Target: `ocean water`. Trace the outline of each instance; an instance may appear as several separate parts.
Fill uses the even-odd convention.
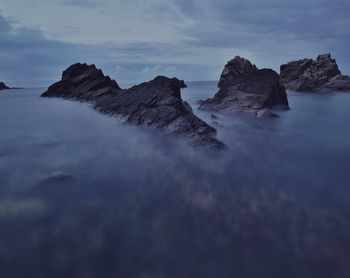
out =
[[[45,88],[0,91],[0,277],[12,278],[97,277],[169,278],[284,277],[317,277],[350,278],[350,93],[308,94],[289,92],[291,111],[280,111],[277,119],[258,119],[243,114],[229,115],[214,113],[218,119],[211,119],[211,112],[198,111],[198,101],[216,93],[216,82],[189,82],[189,87],[182,90],[182,97],[191,104],[195,113],[217,129],[219,138],[228,146],[228,150],[214,156],[190,147],[180,139],[167,137],[155,131],[124,124],[117,119],[98,113],[82,103],[58,99],[39,98]]]

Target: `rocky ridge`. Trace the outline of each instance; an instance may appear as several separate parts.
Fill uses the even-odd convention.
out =
[[[176,78],[170,78],[162,76],[157,77],[151,81],[126,89],[121,89],[116,81],[103,74],[102,70],[98,69],[93,65],[82,64],[78,63],[69,67],[62,75],[62,79],[58,82],[50,86],[46,92],[42,94],[42,97],[58,97],[86,102],[90,103],[93,108],[103,113],[115,116],[120,116],[128,122],[137,125],[142,125],[157,129],[167,134],[178,135],[186,137],[192,144],[204,146],[205,145],[218,149],[222,149],[226,146],[216,138],[216,130],[194,114],[189,104],[182,100],[180,89],[184,84]]]

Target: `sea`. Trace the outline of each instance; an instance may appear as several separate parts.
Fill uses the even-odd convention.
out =
[[[214,154],[192,146],[180,137],[174,138],[145,127],[129,125],[117,118],[98,113],[85,103],[53,98],[40,98],[46,88],[36,88],[0,91],[0,277],[9,278],[213,278],[312,278],[350,278],[350,93],[343,92],[323,93],[306,93],[288,92],[290,111],[277,111],[279,118],[259,119],[246,114],[227,114],[198,110],[199,101],[213,96],[217,91],[217,82],[201,82],[188,82],[188,88],[182,89],[182,98],[192,106],[194,113],[217,129],[217,137],[227,145],[227,150]]]

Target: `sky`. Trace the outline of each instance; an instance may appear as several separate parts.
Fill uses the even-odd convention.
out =
[[[225,63],[237,55],[247,58],[261,68],[272,68],[278,71],[280,65],[292,60],[308,57],[315,57],[321,53],[332,53],[344,74],[350,74],[350,58],[349,54],[350,34],[349,0],[228,0],[77,0],[0,0],[0,80],[12,86],[47,86],[60,79],[62,71],[70,65],[77,62],[93,63],[119,83],[135,83],[149,80],[160,74],[187,80],[218,80]]]

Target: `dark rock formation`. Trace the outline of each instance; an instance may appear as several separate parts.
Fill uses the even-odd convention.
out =
[[[335,59],[332,59],[331,54],[324,54],[318,56],[316,60],[310,59],[305,59],[297,61],[293,61],[286,64],[282,65],[280,69],[281,79],[287,89],[298,91],[339,91],[346,90],[350,91],[350,77],[341,74]]]
[[[41,95],[44,97],[59,97],[88,102],[98,111],[111,115],[120,116],[130,123],[152,127],[160,130],[168,134],[181,135],[189,138],[192,143],[198,145],[208,145],[218,149],[225,148],[224,144],[215,138],[216,130],[193,114],[190,105],[182,100],[180,90],[182,82],[176,78],[171,79],[163,76],[158,76],[154,80],[138,85],[126,90],[121,89],[115,81],[104,75],[102,71],[98,69],[93,65],[81,64],[74,64],[62,73],[62,80],[50,86],[46,92]]]
[[[9,89],[11,89],[7,86],[6,86],[4,82],[0,82],[0,90]]]
[[[281,85],[279,75],[274,71],[270,69],[262,69],[260,70],[248,60],[242,58],[237,56],[226,64],[220,79],[218,92],[214,97],[201,102],[200,109],[204,109],[228,111],[235,111],[250,112],[256,115],[258,111],[264,109],[278,108],[289,109],[285,88]],[[265,111],[264,115],[268,115]]]
[[[184,80],[180,80],[180,88],[187,88],[187,85]]]

